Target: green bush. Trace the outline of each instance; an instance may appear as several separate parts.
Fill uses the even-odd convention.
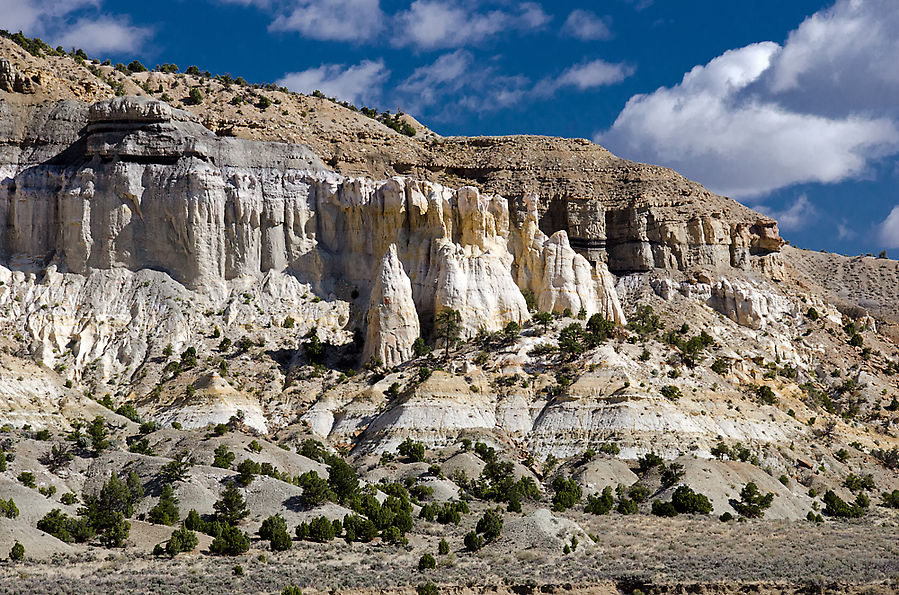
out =
[[[295,585],[288,585],[282,590],[281,595],[303,595],[301,588]]]
[[[653,515],[664,517],[673,517],[678,515],[678,511],[671,502],[667,502],[657,499],[652,502],[651,511]]]
[[[664,465],[664,461],[661,456],[657,455],[653,452],[650,452],[637,458],[639,473],[645,473],[654,467]]]
[[[203,95],[199,88],[193,87],[189,92],[187,100],[184,102],[190,105],[198,105],[202,103],[203,99]]]
[[[19,511],[13,499],[5,500],[0,497],[0,513],[3,517],[13,519],[19,517]]]
[[[418,570],[422,571],[436,568],[436,561],[433,555],[429,553],[424,553],[420,558],[418,564]]]
[[[854,474],[850,474],[843,480],[843,486],[853,492],[870,491],[876,490],[876,486],[873,479],[872,475],[868,474],[862,476],[858,476]]]
[[[869,507],[870,501],[863,492],[859,492],[854,503],[850,505],[843,500],[832,490],[828,490],[823,497],[823,501],[825,505],[823,512],[825,515],[839,518],[859,518],[865,515]]]
[[[17,480],[25,486],[33,489],[37,487],[35,477],[32,472],[27,472],[23,471],[18,475]]]
[[[894,490],[891,492],[884,492],[880,495],[883,501],[883,505],[890,508],[899,508],[899,490]]]
[[[194,532],[184,527],[174,530],[170,538],[166,544],[165,549],[166,553],[171,557],[175,556],[179,553],[192,551],[198,546],[198,538]]]
[[[582,490],[575,480],[563,477],[560,475],[555,478],[551,484],[554,491],[553,502],[553,510],[558,511],[563,511],[574,506],[581,500],[582,494]]]
[[[221,527],[221,532],[219,536],[215,538],[210,546],[210,551],[216,554],[233,556],[241,554],[249,550],[250,542],[248,535],[236,527],[231,526],[226,524]]]
[[[425,459],[425,447],[419,442],[415,442],[410,438],[406,438],[397,448],[397,453],[401,456],[405,457],[412,462],[423,462]]]
[[[329,519],[323,516],[319,516],[309,523],[308,540],[325,543],[335,538],[335,526]]]
[[[314,508],[328,501],[337,501],[337,495],[330,489],[326,480],[318,476],[317,472],[313,470],[305,473],[300,476],[300,486],[303,490],[301,500],[304,506],[308,509]]]
[[[259,539],[266,540],[271,540],[275,533],[280,531],[287,532],[287,525],[285,519],[280,514],[276,514],[265,519],[262,523],[258,531]]]
[[[14,562],[20,561],[24,559],[25,551],[24,547],[20,542],[16,541],[11,549],[9,553],[9,559]]]
[[[476,526],[476,533],[483,534],[487,542],[491,542],[497,539],[501,533],[503,525],[503,518],[501,512],[497,509],[495,510],[487,510],[478,522]]]
[[[417,586],[416,591],[417,595],[438,595],[439,591],[438,587],[432,582],[427,582]]]
[[[148,516],[150,522],[155,524],[172,525],[178,522],[180,514],[178,506],[179,502],[178,498],[174,494],[174,490],[170,484],[166,484],[162,488],[158,503],[149,511]]]
[[[670,400],[675,401],[682,397],[682,393],[678,387],[673,385],[666,385],[661,388],[661,392],[662,396]]]
[[[438,546],[438,553],[441,555],[446,555],[450,553],[450,547],[448,543],[445,538],[442,538]],[[897,495],[899,495],[899,491],[897,491]]]
[[[476,551],[482,548],[484,544],[484,539],[474,531],[470,531],[465,535],[464,540],[464,544],[466,548],[470,551]]]
[[[684,514],[708,514],[712,512],[713,507],[707,496],[700,493],[695,492],[687,486],[682,485],[675,490],[672,496],[672,504],[677,511]]]
[[[235,454],[229,450],[227,446],[221,443],[214,451],[214,460],[212,463],[213,467],[228,469],[230,468],[235,458]]]
[[[139,414],[136,409],[131,403],[120,406],[115,412],[118,414],[136,423],[141,423]]]
[[[245,500],[237,487],[233,483],[229,483],[222,493],[220,498],[213,506],[217,520],[222,524],[231,526],[235,525],[241,520],[247,517],[249,513]]]
[[[637,514],[639,510],[637,502],[629,499],[620,499],[617,508],[617,510],[620,514],[627,515]]]
[[[764,516],[764,511],[768,509],[773,501],[774,493],[763,494],[759,491],[758,486],[753,482],[749,482],[741,489],[740,500],[732,499],[729,500],[730,505],[741,515],[748,518],[760,518]]]
[[[599,497],[591,495],[587,497],[587,504],[585,507],[585,512],[598,515],[603,515],[610,512],[614,504],[611,487],[606,486]]]

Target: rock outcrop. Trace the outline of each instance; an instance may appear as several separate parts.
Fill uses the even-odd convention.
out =
[[[0,90],[8,92],[30,94],[34,93],[39,83],[39,76],[20,72],[12,66],[9,60],[0,58]]]
[[[367,335],[363,360],[367,362],[374,358],[381,360],[386,366],[393,367],[411,358],[413,342],[420,336],[420,327],[413,297],[411,283],[397,255],[396,246],[392,244],[383,259],[371,293],[369,311],[367,317]]]
[[[325,300],[352,303],[349,325],[369,323],[367,355],[395,364],[409,357],[411,343],[422,329],[427,336],[434,313],[446,307],[460,311],[465,335],[498,330],[511,321],[522,323],[530,317],[522,291],[532,291],[541,309],[596,312],[621,323],[625,318],[604,262],[591,263],[571,247],[564,230],[548,238],[539,230],[536,205],[525,219],[511,216],[509,200],[468,187],[457,189],[397,176],[384,181],[344,177],[329,171],[306,147],[218,137],[202,126],[193,115],[155,100],[119,97],[92,105],[82,135],[52,160],[19,169],[0,190],[0,215],[8,231],[0,239],[0,256],[14,270],[39,270],[51,264],[62,273],[88,274],[97,269],[162,270],[187,288],[208,295],[225,295],[229,281],[276,272],[290,274]],[[55,347],[69,339],[60,336]]]

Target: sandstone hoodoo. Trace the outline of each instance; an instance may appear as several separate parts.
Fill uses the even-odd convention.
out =
[[[441,137],[414,119],[189,69],[112,66],[5,33],[0,36],[0,551],[19,561],[0,568],[0,582],[63,591],[132,590],[146,578],[159,590],[282,592],[511,592],[660,593],[686,588],[799,592],[832,568],[835,591],[890,592],[898,570],[893,555],[898,494],[899,354],[895,291],[883,279],[899,279],[899,265],[885,259],[852,259],[787,247],[773,220],[662,167],[629,162],[588,141],[535,136]],[[107,548],[119,548],[127,569],[108,574]],[[700,570],[696,559],[723,560]]]

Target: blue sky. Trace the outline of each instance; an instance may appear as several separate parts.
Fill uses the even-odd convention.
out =
[[[442,135],[527,133],[590,138],[626,158],[669,166],[717,191],[779,218],[783,235],[797,246],[851,254],[885,250],[899,256],[899,7],[897,0],[755,0],[749,3],[714,0],[630,0],[531,2],[468,0],[158,0],[149,3],[113,0],[0,0],[0,27],[41,37],[52,44],[83,48],[92,56],[126,62],[136,57],[148,65],[169,62],[242,77],[253,82],[276,82],[305,93],[317,88],[358,104],[409,112]]]

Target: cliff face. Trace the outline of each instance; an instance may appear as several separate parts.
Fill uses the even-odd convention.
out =
[[[507,199],[483,194],[471,186],[455,190],[436,184],[397,177],[384,181],[345,177],[327,170],[308,148],[298,145],[268,143],[216,137],[189,114],[158,101],[120,98],[93,104],[81,137],[53,159],[23,169],[7,181],[0,196],[0,217],[6,221],[6,232],[0,239],[0,253],[12,268],[39,268],[52,263],[64,272],[85,273],[95,269],[161,270],[192,290],[207,291],[235,278],[275,272],[288,272],[325,299],[353,302],[356,324],[365,324],[365,312],[381,311],[368,351],[397,364],[409,346],[397,350],[384,347],[396,330],[384,327],[385,320],[400,320],[379,271],[386,254],[394,254],[387,271],[407,276],[415,311],[402,310],[428,322],[435,312],[448,307],[460,311],[465,335],[498,330],[509,321],[524,322],[529,316],[522,290],[533,291],[542,309],[598,312],[618,322],[625,320],[605,263],[591,263],[571,248],[563,229],[549,239],[538,228],[534,200],[523,217],[512,218]],[[378,287],[369,305],[373,285]]]

